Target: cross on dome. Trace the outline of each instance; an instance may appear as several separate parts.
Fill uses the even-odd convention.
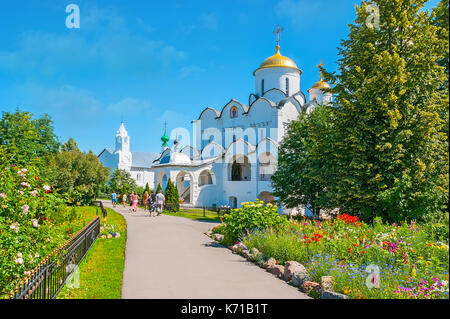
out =
[[[323,81],[323,76],[322,72],[320,68],[326,65],[326,64],[321,61],[323,60],[320,60],[320,63],[316,66],[319,68],[320,72],[320,81]]]
[[[284,28],[280,28],[279,24],[277,24],[276,28],[273,32],[273,33],[275,36],[275,38],[277,50],[279,50],[279,44],[281,36],[281,34],[284,30]]]

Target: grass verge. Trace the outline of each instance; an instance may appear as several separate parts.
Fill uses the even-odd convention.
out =
[[[164,214],[172,216],[181,217],[187,218],[195,220],[208,221],[220,222],[220,219],[215,211],[211,211],[207,210],[206,209],[205,216],[203,216],[203,209],[182,209],[178,212],[174,213],[167,211],[163,211],[163,215]]]
[[[107,207],[108,216],[104,218],[101,216],[101,226],[108,228],[111,224],[120,234],[120,238],[98,238],[89,251],[79,266],[79,286],[71,288],[66,284],[58,294],[57,299],[121,299],[121,292],[124,266],[126,235],[126,222],[122,215]],[[78,209],[82,210],[82,217],[91,220],[97,216],[98,210],[94,207],[84,207]]]

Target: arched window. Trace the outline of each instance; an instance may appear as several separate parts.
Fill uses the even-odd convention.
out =
[[[206,170],[205,170],[201,172],[199,176],[199,182],[198,184],[200,187],[205,185],[209,185],[213,184],[212,176],[210,172]]]
[[[289,78],[286,78],[286,95],[289,96]]]
[[[261,82],[261,90],[263,96],[264,94],[264,79],[262,79]]]
[[[230,118],[237,118],[238,116],[238,108],[235,106],[233,106],[230,111]]]
[[[248,158],[245,156],[241,157],[240,155],[240,157],[236,157],[233,162],[229,164],[229,180],[232,181],[250,181],[251,179],[251,165],[249,162]]]

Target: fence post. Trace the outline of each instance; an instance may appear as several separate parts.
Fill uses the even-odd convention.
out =
[[[43,281],[42,288],[42,299],[46,299],[46,293],[47,277],[47,265],[44,265],[45,268]]]
[[[203,217],[206,217],[205,212],[205,206],[203,206]]]

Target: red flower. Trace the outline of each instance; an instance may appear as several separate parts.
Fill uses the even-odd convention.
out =
[[[339,215],[336,217],[340,220],[344,221],[346,223],[351,223],[353,224],[359,221],[359,218],[356,216],[352,216],[344,213],[344,214]]]
[[[355,243],[352,245],[355,247],[358,245]]]
[[[363,249],[362,253],[364,254],[365,252]]]

